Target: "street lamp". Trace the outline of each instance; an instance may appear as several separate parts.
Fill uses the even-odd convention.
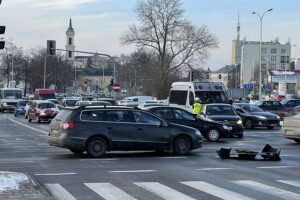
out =
[[[260,20],[260,42],[259,57],[259,62],[260,60],[259,65],[260,65],[259,68],[259,100],[261,100],[261,93],[262,85],[261,87],[262,81],[262,75],[261,71],[262,71],[261,67],[261,63],[262,49],[261,50],[262,46],[262,22],[264,15],[268,12],[272,11],[274,9],[270,8],[272,9],[267,10],[261,15],[255,12],[250,13],[253,14],[254,14],[258,16]]]

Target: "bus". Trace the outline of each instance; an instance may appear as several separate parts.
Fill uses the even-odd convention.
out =
[[[1,112],[5,112],[5,110],[11,110],[15,109],[15,107],[20,100],[22,100],[22,90],[18,88],[0,88],[0,108]]]
[[[194,100],[197,96],[203,104],[210,103],[228,103],[228,97],[223,83],[219,82],[173,82],[170,91],[168,101],[169,105],[182,108],[190,112],[192,112],[194,101]]]

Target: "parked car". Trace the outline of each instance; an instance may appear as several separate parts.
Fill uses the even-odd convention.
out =
[[[16,106],[14,111],[14,115],[15,117],[19,115],[24,115],[25,113],[25,108],[26,104],[30,101],[24,100],[20,101],[19,101]]]
[[[86,151],[91,157],[99,157],[104,156],[107,151],[120,150],[173,150],[174,153],[181,154],[187,154],[193,149],[200,148],[202,143],[202,136],[199,130],[189,127],[181,125],[169,123],[149,112],[126,107],[115,106],[97,107],[88,106],[86,107],[66,108],[61,111],[52,121],[50,125],[50,132],[48,138],[48,142],[51,146],[55,146],[69,149],[76,154],[80,154]]]
[[[289,139],[294,140],[298,143],[300,143],[300,113],[298,113],[298,114],[292,117],[288,117],[284,118],[283,125],[283,136]]]
[[[33,101],[29,109],[28,110],[28,122],[32,122],[30,121],[35,120],[39,123],[40,123],[43,121],[49,121],[53,119],[59,112],[59,110],[54,103],[50,102],[46,100],[35,100],[37,101]]]
[[[201,115],[206,118],[222,123],[228,127],[230,131],[229,136],[237,136],[238,138],[242,138],[243,136],[244,129],[243,127],[243,123],[241,117],[236,113],[234,108],[232,105],[228,104],[205,104],[202,111]]]
[[[267,112],[252,104],[244,103],[236,103],[234,104],[233,104],[235,109],[237,112],[241,117],[242,118],[244,127],[248,129],[252,129],[256,127],[266,127],[269,129],[280,126],[280,117],[277,115],[270,112]]]
[[[60,108],[63,107],[72,107],[76,105],[76,102],[79,100],[76,98],[65,98],[63,99],[59,102]]]
[[[284,106],[279,102],[277,101],[266,100],[264,101],[256,101],[254,105],[258,106],[260,108],[265,111],[268,111],[280,116],[281,120],[285,117],[288,117],[293,115],[294,114],[294,110],[292,109],[290,109]]]
[[[284,106],[288,108],[293,108],[300,105],[300,99],[288,99],[281,101],[281,104]]]
[[[206,139],[210,141],[214,141],[214,142],[219,140],[219,138],[223,138],[228,137],[229,132],[229,128],[225,125],[222,123],[216,122],[212,120],[206,119],[201,117],[199,118],[196,117],[192,114],[183,109],[169,106],[156,106],[152,107],[148,107],[144,109],[152,113],[169,122],[174,123],[180,124],[192,127],[198,129]]]

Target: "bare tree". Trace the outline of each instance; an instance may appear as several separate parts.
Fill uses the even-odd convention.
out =
[[[121,37],[121,42],[124,44],[133,44],[139,47],[149,48],[157,53],[159,62],[158,66],[164,70],[172,70],[180,67],[186,64],[190,64],[194,61],[201,61],[208,56],[208,51],[213,48],[217,48],[217,42],[215,38],[208,30],[206,26],[197,27],[183,17],[184,10],[181,8],[182,6],[179,0],[139,0],[135,11],[138,15],[139,25],[133,25],[129,26],[129,31]]]

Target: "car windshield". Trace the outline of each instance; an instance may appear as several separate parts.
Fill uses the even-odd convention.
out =
[[[236,114],[232,106],[226,105],[208,105],[206,108],[206,114],[209,115],[236,115]]]
[[[22,99],[22,92],[19,90],[5,90],[4,93],[4,98],[9,99]]]
[[[75,106],[77,101],[78,100],[66,100],[66,103],[65,101],[66,106],[71,106],[69,107],[74,106]]]
[[[227,102],[228,98],[226,94],[222,91],[218,92],[213,92],[211,91],[207,92],[201,91],[196,91],[195,93],[196,97],[197,97],[202,101],[200,102],[206,103],[204,102],[215,103],[223,103]]]
[[[27,101],[20,101],[19,103],[18,101],[18,106],[27,106],[25,105],[29,102]]]
[[[38,108],[41,109],[54,108],[55,108],[55,105],[52,103],[40,103],[39,105],[38,103]]]
[[[263,112],[263,110],[256,106],[252,104],[239,104],[238,106],[244,110],[248,112]]]

